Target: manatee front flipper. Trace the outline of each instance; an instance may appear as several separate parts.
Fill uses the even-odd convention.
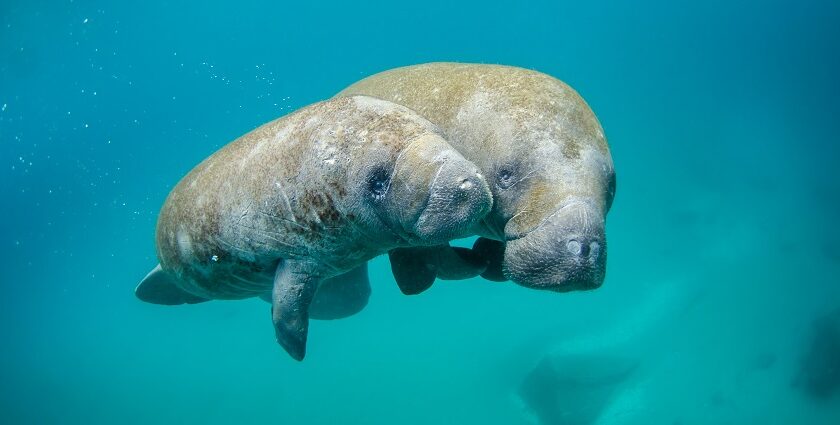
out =
[[[314,266],[292,260],[280,262],[275,273],[272,295],[272,318],[278,343],[296,360],[301,361],[305,356],[309,319],[309,307],[321,279],[313,272]]]
[[[389,251],[389,257],[393,274],[401,291],[407,295],[413,295],[421,293],[430,287],[436,278],[447,280],[456,280],[465,279],[477,276],[485,270],[486,266],[484,260],[467,248],[453,247],[446,244],[429,247],[397,248]]]
[[[480,256],[476,255],[471,249],[460,247],[451,247],[448,245],[442,245],[437,249],[436,268],[437,277],[443,280],[461,280],[471,278],[478,276],[486,270],[487,264],[485,260]]]
[[[163,271],[159,263],[140,283],[135,290],[135,295],[142,301],[155,304],[168,305],[192,304],[210,301],[207,299],[193,295],[179,288],[173,277],[169,274]]]
[[[310,318],[320,320],[330,320],[346,318],[359,312],[367,305],[371,290],[368,275],[367,262],[344,274],[323,280],[319,285],[309,309]]]
[[[320,283],[309,308],[309,319],[324,320],[332,320],[345,318],[360,312],[367,305],[371,290],[367,270],[367,262],[362,265],[344,274],[325,279]],[[272,290],[258,296],[271,305],[273,302]]]
[[[508,280],[504,275],[502,267],[505,249],[505,243],[500,241],[492,240],[487,238],[479,237],[473,245],[472,254],[482,259],[486,263],[486,268],[481,274],[482,277],[490,281],[503,282]]]
[[[402,293],[409,295],[419,294],[429,288],[433,283],[436,277],[436,273],[424,257],[423,252],[426,248],[397,248],[392,250],[388,253],[393,275]]]

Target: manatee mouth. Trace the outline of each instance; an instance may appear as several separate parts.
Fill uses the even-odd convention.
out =
[[[563,203],[556,209],[552,213],[547,215],[543,218],[534,226],[528,230],[517,232],[511,231],[510,226],[505,229],[504,236],[506,241],[512,241],[523,238],[545,226],[550,225],[553,219],[564,214],[564,213],[577,208],[585,214],[592,214],[588,211],[596,210],[591,202],[580,199],[574,199]],[[510,219],[510,222],[514,222],[518,215],[523,213],[519,212]],[[582,221],[587,220],[584,216]]]
[[[522,286],[558,292],[595,289],[601,286],[605,277],[607,250],[603,216],[587,202],[574,202],[563,206],[544,220],[532,230],[522,235],[507,240],[502,267],[505,277]]]

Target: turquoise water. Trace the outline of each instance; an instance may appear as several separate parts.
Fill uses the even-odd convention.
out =
[[[2,269],[0,314],[0,423],[78,423],[499,424],[556,423],[639,424],[840,424],[840,395],[817,398],[795,384],[813,339],[813,320],[840,307],[839,153],[840,113],[840,9],[836,2],[570,2],[524,3],[518,6],[476,2],[370,3],[345,2],[284,5],[279,2],[149,2],[133,5],[102,1],[31,2],[7,0],[0,3],[0,258]],[[133,287],[156,262],[153,234],[157,212],[169,190],[191,167],[227,142],[262,123],[333,94],[363,76],[397,66],[440,60],[507,64],[536,69],[562,79],[579,91],[598,115],[609,139],[618,175],[618,194],[608,219],[609,261],[605,286],[590,293],[553,294],[487,281],[440,282],[419,297],[401,296],[382,257],[371,263],[373,294],[367,310],[347,320],[313,323],[306,361],[296,364],[275,343],[267,303],[253,300],[172,307],[145,305],[134,298]],[[634,365],[630,374],[582,389],[546,378],[545,392],[566,390],[574,400],[565,421],[551,422],[520,396],[523,381],[543,358],[582,358],[576,373],[596,380],[624,359]]]

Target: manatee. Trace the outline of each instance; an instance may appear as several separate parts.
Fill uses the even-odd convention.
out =
[[[840,308],[814,319],[808,341],[807,349],[803,352],[799,361],[799,370],[793,382],[793,386],[801,390],[812,398],[825,401],[830,400],[835,393],[840,393]]]
[[[540,425],[585,425],[594,424],[615,395],[623,390],[624,384],[633,374],[638,366],[638,360],[631,357],[587,355],[554,356],[546,355],[523,380],[516,394],[535,417]]]
[[[541,347],[529,344],[519,348],[512,361],[499,367],[522,376],[521,384],[514,388],[515,400],[520,401],[526,414],[535,418],[540,425],[566,424],[620,424],[638,423],[675,424],[677,419],[667,416],[686,413],[687,404],[700,406],[697,400],[713,397],[718,382],[732,377],[724,373],[716,374],[713,382],[704,382],[696,377],[697,360],[704,355],[694,355],[707,341],[698,341],[698,327],[708,326],[707,310],[697,308],[709,296],[707,283],[702,279],[688,279],[675,276],[661,281],[641,282],[633,293],[623,295],[621,305],[610,309],[614,317],[602,321],[604,305],[591,304],[592,310],[573,313],[585,327],[561,326],[540,338]],[[664,403],[672,393],[678,397]],[[704,423],[725,423],[721,421],[704,421]],[[670,392],[662,394],[662,388],[668,388]],[[624,410],[629,406],[632,412]]]
[[[527,287],[561,292],[598,288],[605,278],[606,258],[605,218],[614,198],[616,181],[613,163],[602,127],[589,106],[572,88],[549,75],[516,67],[482,64],[430,63],[389,70],[363,79],[342,90],[337,96],[368,95],[405,105],[440,127],[456,150],[475,163],[487,178],[494,198],[493,209],[476,228],[478,238],[470,255],[460,255],[473,264],[479,256],[486,267],[474,269],[485,278],[496,281],[510,280]],[[399,248],[390,254],[393,271],[404,293],[418,293],[432,284],[434,276],[422,272],[422,268],[446,271],[451,265],[435,263],[442,255],[427,255],[433,251]],[[450,250],[447,244],[438,250]]]
[[[365,262],[394,248],[442,244],[471,230],[492,207],[491,191],[476,166],[453,149],[436,126],[403,106],[366,96],[354,96],[316,103],[262,126],[233,141],[200,163],[173,188],[160,211],[156,229],[158,265],[138,286],[135,293],[141,300],[158,304],[190,304],[212,299],[243,299],[271,292],[272,318],[278,343],[297,361],[305,357],[310,305],[321,282],[331,282],[334,290],[344,284],[366,301],[369,290]]]

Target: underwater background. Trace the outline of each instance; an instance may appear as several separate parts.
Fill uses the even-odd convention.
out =
[[[0,290],[0,424],[284,423],[289,424],[840,424],[840,326],[823,325],[840,306],[840,177],[840,3],[832,1],[554,2],[187,2],[0,1]],[[154,224],[166,194],[187,171],[221,146],[263,123],[334,94],[360,78],[389,68],[432,61],[499,63],[540,70],[567,82],[587,100],[606,130],[617,172],[618,194],[607,220],[609,257],[606,282],[596,291],[558,294],[479,279],[439,283],[417,297],[400,294],[385,258],[375,258],[370,269],[373,291],[367,310],[344,321],[313,321],[306,361],[295,363],[275,342],[268,304],[257,299],[172,307],[143,304],[133,296],[134,285],[155,265]]]

